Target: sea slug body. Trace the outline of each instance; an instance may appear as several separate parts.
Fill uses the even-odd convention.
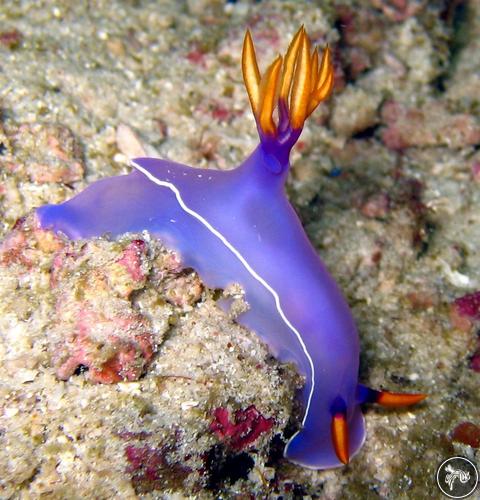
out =
[[[91,185],[81,193],[65,203],[40,207],[37,212],[41,226],[64,234],[71,239],[89,238],[109,234],[112,238],[125,233],[147,230],[181,255],[183,266],[194,268],[208,286],[221,289],[232,283],[241,283],[250,309],[237,318],[240,323],[254,330],[268,345],[273,355],[283,362],[294,362],[306,381],[302,394],[305,411],[301,429],[286,443],[285,458],[306,467],[324,469],[343,465],[360,449],[365,438],[364,420],[360,405],[365,402],[377,402],[390,406],[409,405],[424,399],[423,395],[374,391],[358,384],[359,342],[355,324],[345,299],[310,243],[295,212],[285,196],[284,187],[289,167],[289,155],[301,132],[306,119],[331,92],[333,85],[333,71],[329,48],[320,59],[302,26],[294,37],[284,57],[278,56],[261,77],[250,32],[245,35],[242,63],[243,75],[260,137],[260,144],[240,166],[230,171],[203,170],[155,158],[137,158],[132,161],[134,169],[130,174],[101,180]]]

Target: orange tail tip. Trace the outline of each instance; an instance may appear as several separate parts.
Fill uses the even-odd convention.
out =
[[[400,393],[385,391],[379,391],[379,393],[376,402],[381,405],[387,407],[397,407],[410,406],[415,404],[425,399],[428,395],[424,394]]]
[[[359,404],[368,403],[377,403],[386,407],[400,407],[413,405],[425,399],[428,395],[417,393],[399,393],[387,391],[380,391],[372,389],[361,384],[357,385],[357,401]]]
[[[320,62],[317,47],[312,52],[310,39],[302,25],[292,40],[284,57],[278,56],[262,77],[259,71],[253,41],[250,33],[247,29],[244,41],[242,56],[242,65],[243,77],[249,98],[258,126],[265,135],[276,136],[278,125],[273,118],[273,112],[281,100],[288,115],[289,126],[295,130],[301,129],[306,119],[322,101],[328,97],[333,87],[333,68],[329,46],[326,47]]]
[[[332,418],[331,429],[332,439],[335,452],[339,460],[344,464],[348,464],[349,460],[349,451],[348,428],[346,419],[346,415],[343,413],[336,413]]]

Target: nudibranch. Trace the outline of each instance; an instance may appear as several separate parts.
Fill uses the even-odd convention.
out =
[[[301,427],[288,441],[283,455],[292,462],[315,470],[343,466],[360,448],[366,437],[361,403],[376,402],[389,406],[411,405],[423,399],[423,394],[401,394],[370,389],[358,383],[359,341],[355,323],[345,299],[309,241],[295,212],[286,197],[284,187],[288,172],[290,152],[300,135],[306,119],[333,90],[334,75],[330,50],[325,47],[321,59],[303,27],[295,35],[284,57],[279,55],[261,76],[252,39],[248,30],[244,40],[242,59],[243,76],[260,138],[260,144],[241,165],[230,171],[207,170],[149,157],[132,159],[134,170],[129,174],[97,181],[73,198],[59,205],[47,205],[36,209],[40,225],[73,239],[82,239],[108,235],[115,237],[124,233],[146,230],[180,254],[184,266],[195,269],[207,285],[214,288],[224,288],[238,282],[243,288],[250,309],[238,317],[239,323],[254,330],[268,345],[273,355],[282,362],[293,362],[305,379],[302,396],[305,411]]]

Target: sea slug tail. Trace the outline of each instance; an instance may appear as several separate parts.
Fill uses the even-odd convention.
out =
[[[357,388],[357,400],[358,404],[369,403],[376,403],[381,405],[381,406],[394,408],[399,407],[410,406],[418,403],[425,399],[428,395],[420,393],[399,393],[387,391],[380,391],[369,388],[361,384],[359,384]]]

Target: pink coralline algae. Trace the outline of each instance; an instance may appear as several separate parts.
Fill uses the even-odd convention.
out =
[[[450,312],[450,320],[454,327],[458,329],[466,332],[470,330],[475,322],[480,320],[480,291],[477,291],[458,298],[452,304]],[[473,371],[480,373],[480,339],[479,339],[474,353],[471,358],[470,367]]]
[[[139,239],[131,242],[125,249],[121,258],[116,262],[125,267],[126,270],[130,275],[133,280],[139,282],[145,279],[146,275],[142,267],[142,256],[144,256],[146,251],[146,246],[144,241]]]
[[[247,447],[254,442],[262,434],[270,431],[275,422],[273,418],[266,418],[256,409],[253,404],[247,408],[235,411],[234,416],[234,422],[230,422],[228,409],[221,407],[215,409],[213,413],[214,419],[210,426],[210,430],[216,434],[218,438],[226,442],[231,449],[236,450],[241,450]]]
[[[448,146],[452,148],[460,148],[478,144],[480,140],[480,125],[474,116],[467,114],[451,114],[445,105],[439,102],[426,104],[420,108],[409,108],[397,101],[389,101],[382,107],[382,120],[386,126],[382,132],[382,140],[387,147],[394,150],[400,150],[411,147]]]
[[[202,50],[197,47],[195,47],[186,54],[186,57],[188,61],[192,63],[200,66],[204,68],[206,68],[206,61],[205,54]]]
[[[235,110],[228,107],[228,106],[216,99],[211,99],[211,100],[200,103],[196,110],[202,114],[208,114],[213,117],[216,121],[221,122],[225,122],[230,123],[234,118],[243,114],[245,112],[242,110]]]
[[[135,489],[139,493],[144,493],[167,487],[173,487],[181,485],[188,475],[192,472],[190,468],[180,465],[179,463],[171,462],[168,456],[173,450],[173,447],[167,445],[158,448],[154,448],[147,445],[141,446],[128,445],[125,449],[126,458],[129,464],[126,470],[132,477],[132,483]]]
[[[65,357],[61,357],[57,367],[57,376],[61,379],[67,379],[81,366],[89,368],[88,377],[91,381],[110,384],[124,380],[132,381],[138,379],[142,374],[146,364],[153,357],[152,340],[145,328],[140,315],[127,313],[123,316],[106,316],[99,311],[85,309],[78,310],[76,323],[73,329],[65,338],[65,343],[56,354],[63,354],[67,351]],[[143,332],[135,335],[131,338],[124,338],[117,332],[132,332]]]
[[[460,442],[468,445],[474,448],[480,448],[480,427],[471,422],[466,421],[457,425],[452,432],[451,436],[453,441]]]
[[[474,181],[479,182],[480,182],[480,162],[478,161],[477,161],[472,164],[472,176]]]
[[[381,192],[372,195],[364,202],[360,208],[361,213],[366,217],[371,218],[381,218],[386,217],[389,211],[391,202],[390,201],[388,194]]]
[[[22,33],[14,28],[13,30],[1,32],[0,35],[0,45],[1,45],[9,49],[14,49],[18,47],[22,41],[23,37]]]
[[[474,321],[480,320],[480,290],[463,296],[456,299],[451,306],[450,313],[450,320],[454,327],[463,331],[470,331]]]
[[[420,0],[371,0],[371,4],[382,11],[384,15],[392,21],[397,22],[401,22],[418,14],[425,6],[427,2]]]
[[[40,229],[36,223],[31,218],[21,217],[15,224],[12,230],[6,237],[0,245],[0,267],[17,266],[17,272],[18,276],[28,274],[31,268],[38,265],[43,254],[51,254],[63,248],[64,244],[54,233]]]
[[[103,250],[95,243],[84,244],[80,249],[72,244],[66,247],[54,257],[51,278],[52,291],[56,299],[56,325],[53,333],[58,332],[52,357],[59,379],[67,379],[80,367],[88,368],[88,377],[92,382],[113,383],[123,380],[136,380],[143,374],[153,355],[153,340],[147,320],[132,307],[128,298],[132,291],[140,288],[144,285],[146,277],[146,244],[141,240],[134,240],[118,251],[119,256],[109,255],[110,263],[90,261],[92,255]]]
[[[480,320],[480,291],[476,291],[476,292],[462,296],[454,300],[454,306],[459,314],[475,320]]]

